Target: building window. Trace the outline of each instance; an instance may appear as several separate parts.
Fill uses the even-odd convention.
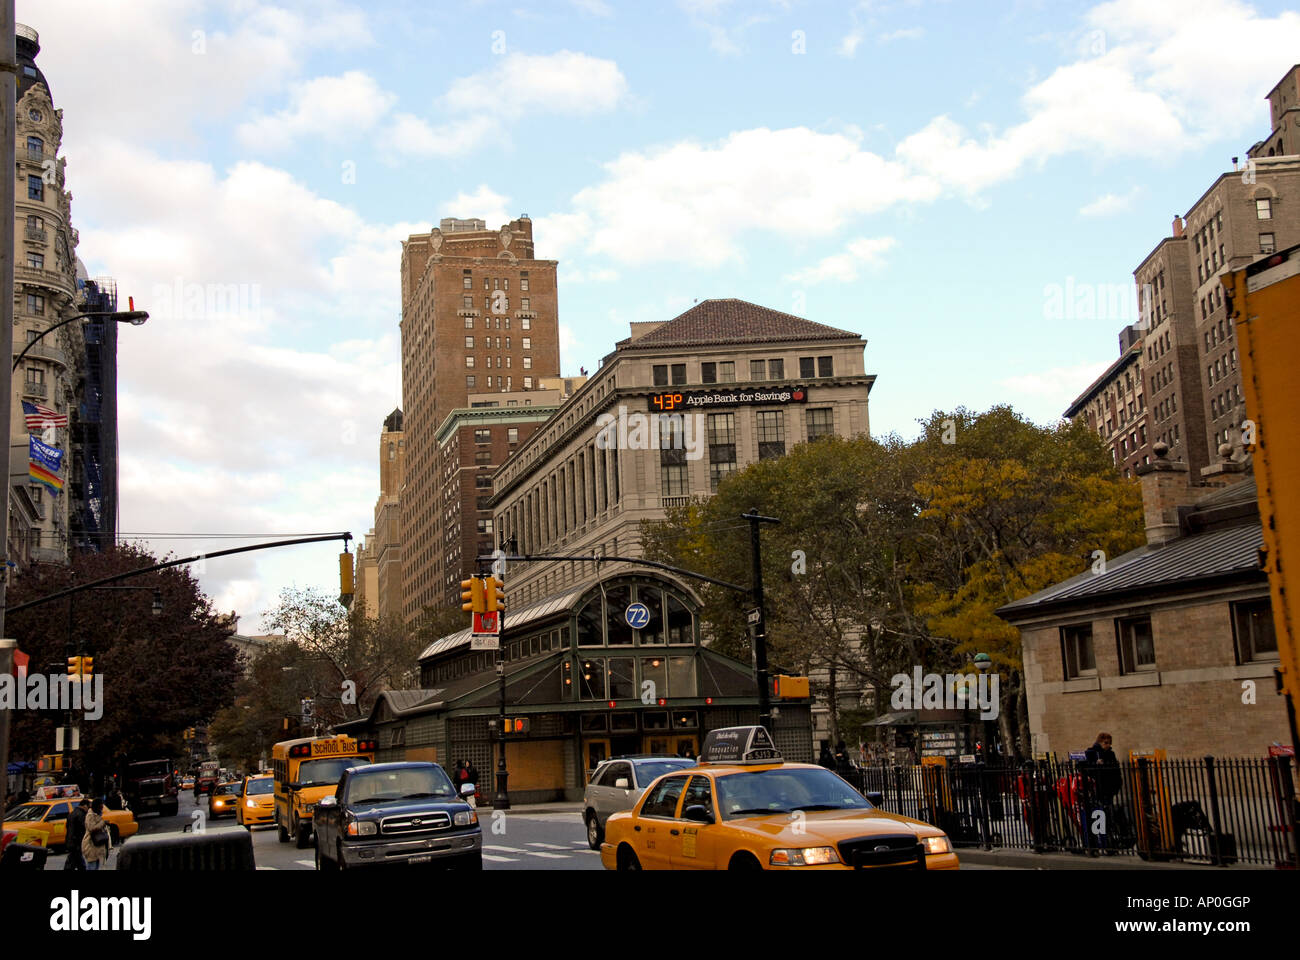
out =
[[[531,369],[531,357],[525,356],[522,361],[523,367],[525,369]]]
[[[785,452],[784,429],[784,411],[760,411],[756,413],[759,448],[759,459],[766,459],[783,456]]]
[[[1279,655],[1270,599],[1257,600],[1232,604],[1238,663],[1257,661],[1279,660]]]
[[[493,533],[493,521],[490,519],[478,519],[476,522],[477,531],[479,535],[485,535]]]
[[[463,289],[472,289],[472,277],[466,274],[463,278]]]
[[[653,385],[658,386],[664,386],[668,385],[668,365],[656,365],[652,367],[653,377]]]
[[[525,311],[530,310],[530,298],[521,298],[521,302],[520,309]]]
[[[661,496],[681,496],[687,493],[688,465],[684,463],[661,463]],[[666,453],[673,452],[664,450],[660,453]]]
[[[474,432],[474,440],[476,444],[485,444],[491,442],[491,433],[490,429],[476,429]]]
[[[1068,680],[1086,676],[1093,676],[1097,675],[1091,623],[1060,628],[1061,632],[1064,678]]]
[[[474,336],[465,336],[464,340],[464,344],[465,348],[470,349],[474,348]]]
[[[517,444],[519,440],[519,435],[518,428],[507,428],[507,439],[509,444]]]
[[[526,390],[532,389],[533,382],[531,377],[523,377],[523,388]]]
[[[475,358],[471,355],[465,357],[465,366],[468,368],[473,368],[475,365]]]
[[[718,378],[719,382],[735,382],[735,365],[734,361],[718,363]]]
[[[675,364],[671,365],[671,381],[672,385],[684,385],[687,383],[686,374],[686,365],[684,364]]]
[[[522,345],[522,349],[527,350],[531,349],[531,337],[525,337],[521,339]]]
[[[490,464],[492,459],[491,451],[489,450],[475,451],[475,464]]]
[[[45,299],[43,295],[35,294],[27,294],[27,312],[37,315],[44,315]]]
[[[717,374],[716,370],[717,364],[713,362],[701,362],[701,383],[713,383],[717,382]]]
[[[28,198],[31,200],[43,201],[44,197],[44,184],[42,178],[36,175],[28,175]]]
[[[530,318],[524,316],[521,320],[521,329],[527,330],[530,329]]]
[[[529,280],[526,276],[520,280],[520,287],[521,291],[525,292],[529,291]]]
[[[476,377],[473,375],[466,375],[466,387],[471,390],[476,388]]]
[[[1119,646],[1121,672],[1125,674],[1156,670],[1156,661],[1150,616],[1146,616],[1116,621]]]
[[[1257,220],[1268,220],[1272,219],[1271,204],[1271,199],[1256,199]]]
[[[766,365],[764,360],[750,360],[750,380],[754,381],[766,379]]]
[[[43,385],[45,382],[45,373],[43,369],[36,367],[28,367],[26,370],[26,382],[31,385]]]
[[[463,308],[468,310],[473,308],[473,298],[470,296],[464,296],[463,299]]]
[[[709,448],[711,491],[715,492],[721,480],[734,471],[736,466],[736,455],[734,417],[734,413],[707,414],[707,437]]]
[[[800,379],[813,379],[815,376],[815,359],[811,357],[799,357]]]
[[[30,231],[40,232],[44,230],[44,222],[42,217],[35,215],[28,215],[27,220],[27,226]]]
[[[784,363],[783,359],[768,359],[768,375],[770,379],[777,380],[784,378]]]
[[[1271,254],[1275,252],[1275,234],[1271,233],[1262,233],[1259,235],[1260,249],[1260,254]]]
[[[28,252],[27,257],[27,266],[32,269],[44,269],[44,256],[41,254]]]
[[[811,442],[821,437],[831,435],[833,431],[833,410],[829,407],[819,409],[810,409],[806,410],[807,420],[807,439]]]
[[[819,378],[828,378],[833,376],[833,358],[829,356],[817,357],[818,375]]]
[[[469,316],[465,316],[465,329],[473,329],[473,317]]]

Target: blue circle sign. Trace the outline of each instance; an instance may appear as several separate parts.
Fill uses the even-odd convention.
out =
[[[638,629],[645,627],[648,623],[650,617],[648,607],[642,603],[633,603],[626,608],[625,613],[625,619],[629,626],[633,628]]]

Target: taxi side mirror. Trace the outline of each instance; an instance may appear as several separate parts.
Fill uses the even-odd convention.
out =
[[[629,780],[626,778],[617,778],[614,785],[617,789],[629,789],[630,787]]]
[[[696,804],[687,807],[684,812],[684,818],[690,821],[708,824],[714,823],[714,817],[707,807],[703,805]]]
[[[287,784],[289,791],[299,791],[302,787],[302,783],[299,781],[292,781]]]
[[[883,791],[869,791],[864,794],[866,800],[874,806],[877,807],[883,807],[884,803],[883,795]]]

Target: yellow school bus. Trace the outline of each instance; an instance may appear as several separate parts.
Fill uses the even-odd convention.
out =
[[[274,815],[280,842],[288,842],[292,836],[299,848],[306,848],[310,843],[315,805],[321,798],[334,792],[344,770],[350,767],[373,762],[377,742],[340,735],[329,737],[302,738],[276,743],[272,751],[272,769],[274,784]]]

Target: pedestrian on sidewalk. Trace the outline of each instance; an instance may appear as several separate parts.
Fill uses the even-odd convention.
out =
[[[1112,748],[1113,737],[1104,731],[1099,733],[1093,745],[1087,749],[1082,767],[1088,783],[1087,821],[1085,827],[1086,843],[1091,855],[1096,856],[1100,850],[1110,855],[1115,853],[1113,839],[1117,828],[1114,800],[1120,789],[1121,777],[1118,760]],[[1098,832],[1094,833],[1094,823]]]
[[[835,758],[831,752],[829,744],[826,740],[821,743],[821,749],[818,762],[822,767],[833,770],[837,768]]]
[[[83,798],[79,803],[69,814],[66,827],[65,859],[64,870],[87,870],[86,862],[82,853],[82,842],[86,833],[86,820],[91,805],[89,799]]]
[[[104,802],[99,798],[95,798],[90,804],[90,808],[85,820],[85,835],[82,841],[81,848],[86,864],[86,869],[90,871],[98,870],[107,862],[111,846],[111,836],[103,816]]]

